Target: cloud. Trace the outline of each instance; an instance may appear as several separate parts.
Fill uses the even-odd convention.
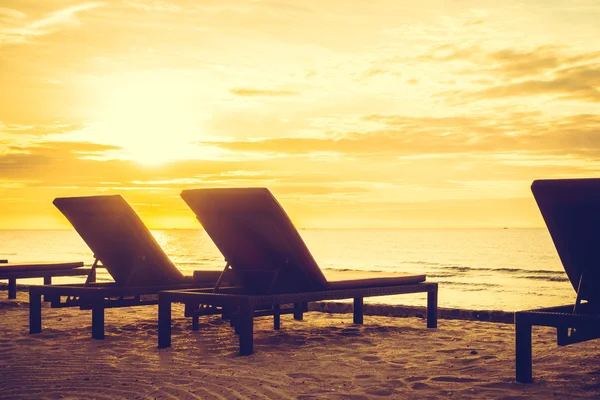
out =
[[[369,69],[365,71],[362,75],[362,78],[369,78],[379,75],[385,74],[389,72],[388,70],[380,68],[369,68]]]
[[[446,99],[450,104],[460,105],[479,100],[490,100],[508,98],[514,99],[535,96],[545,96],[548,100],[573,101],[596,103],[600,102],[600,51],[575,51],[555,45],[542,45],[529,50],[514,48],[505,48],[487,52],[478,46],[464,46],[453,44],[448,44],[435,48],[418,59],[425,63],[451,63],[450,70],[457,76],[462,76],[463,87],[457,90],[441,91],[433,96]],[[469,80],[469,75],[474,78]]]
[[[131,1],[126,3],[127,6],[140,10],[146,11],[161,12],[165,12],[178,13],[182,11],[183,7],[179,5],[161,1],[149,2],[135,1]]]
[[[483,74],[505,78],[524,78],[536,76],[562,68],[595,61],[600,59],[600,51],[591,51],[575,53],[568,48],[555,45],[543,45],[528,49],[524,49],[516,47],[503,48],[487,52],[481,45],[465,45],[449,43],[434,47],[423,55],[417,57],[417,61],[434,63],[461,62],[465,65],[472,65],[459,72],[463,74]]]
[[[9,9],[0,9],[0,45],[5,44],[26,42],[32,37],[43,36],[55,32],[65,25],[76,24],[80,23],[76,14],[102,6],[105,3],[95,2],[91,2],[69,7],[48,13],[43,17],[38,19],[26,21],[26,14],[17,10]]]
[[[16,23],[26,17],[26,14],[18,10],[0,7],[0,24],[4,25],[5,24],[11,24]]]
[[[80,159],[86,156],[100,154],[108,150],[119,149],[116,147],[84,142],[45,142],[34,146],[7,146],[7,153],[0,155],[0,179],[10,179],[21,178],[33,179],[41,182],[70,180],[72,176],[80,174],[86,175],[85,161]],[[89,173],[89,178],[94,178],[94,173]]]
[[[532,79],[504,85],[498,85],[466,95],[467,98],[484,99],[494,99],[512,97],[550,95],[551,96],[556,96],[561,99],[583,101],[596,103],[600,103],[600,63],[594,63],[581,66],[569,67],[561,69],[553,73],[549,79],[544,80],[536,79]]]
[[[118,146],[101,144],[88,142],[41,142],[40,149],[55,151],[67,152],[78,155],[96,155],[112,150],[121,150],[122,148]]]
[[[54,134],[68,133],[74,130],[80,129],[84,126],[83,124],[67,123],[56,122],[51,124],[33,124],[29,125],[21,124],[7,124],[0,121],[0,134],[21,135],[44,136]]]
[[[431,154],[435,155],[469,153],[530,152],[534,154],[572,154],[591,159],[600,160],[600,117],[594,114],[581,114],[565,117],[549,118],[539,112],[503,114],[495,116],[491,114],[453,117],[415,117],[399,115],[383,115],[375,114],[364,116],[364,120],[379,124],[379,128],[360,133],[348,132],[342,135],[314,137],[284,137],[229,141],[212,141],[203,143],[236,152],[255,152],[267,155],[314,157],[324,153],[331,161],[337,153],[341,159],[355,157],[374,159],[379,157],[406,156],[422,157]]]
[[[521,51],[514,49],[505,49],[487,54],[487,58],[498,67],[489,69],[489,73],[501,74],[503,76],[513,78],[540,74],[554,69],[569,61],[567,57],[562,56],[556,52],[554,46],[542,46],[530,51]]]
[[[282,97],[295,96],[299,94],[299,92],[288,90],[271,90],[255,89],[239,88],[231,89],[230,92],[235,95],[245,97],[252,97],[256,96],[265,97]]]

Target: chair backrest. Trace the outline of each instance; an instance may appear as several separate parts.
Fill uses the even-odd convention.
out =
[[[569,279],[577,291],[581,275],[584,274],[583,284],[580,290],[580,297],[596,304],[600,304],[600,179],[557,179],[555,180],[535,180],[532,185],[532,191]]]
[[[173,283],[180,283],[185,278],[168,257],[139,217],[127,202],[119,195],[100,195],[100,196],[56,198],[53,203],[65,216],[109,273],[117,284],[123,286],[161,286]]]
[[[193,211],[207,233],[214,242],[234,271],[247,291],[254,293],[287,293],[322,290],[326,287],[327,281],[287,214],[267,188],[218,188],[216,189],[204,189],[184,190],[180,195]]]

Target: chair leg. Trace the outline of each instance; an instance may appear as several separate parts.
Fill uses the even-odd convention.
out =
[[[40,333],[42,330],[41,298],[41,294],[34,289],[30,288],[29,298],[30,306],[30,334]]]
[[[8,281],[8,299],[16,299],[17,290],[16,287],[16,278],[9,278]]]
[[[278,304],[274,305],[273,306],[273,316],[274,326],[274,330],[279,330],[280,328],[280,305]]]
[[[516,382],[527,383],[532,382],[532,326],[528,321],[524,321],[524,319],[519,313],[515,314],[516,352],[515,362],[516,366]]]
[[[104,314],[105,310],[104,305],[104,298],[100,298],[102,299],[95,300],[92,305],[92,338],[99,340],[103,340],[105,336],[104,329]]]
[[[195,313],[197,311],[201,308],[200,305],[201,304],[197,304],[185,303],[184,314],[185,317],[192,317]]]
[[[230,307],[227,307],[223,306],[222,309],[222,319],[225,320],[230,320],[230,317],[232,313],[232,311]]]
[[[569,328],[564,326],[556,327],[557,331],[557,345],[561,346],[568,345],[569,343]]]
[[[43,284],[46,285],[51,285],[52,283],[52,277],[50,276],[46,276],[48,277],[43,277]],[[45,294],[43,297],[43,301],[46,302],[50,300],[48,298]]]
[[[237,310],[237,312],[231,314],[230,317],[230,325],[233,329],[235,334],[238,335],[240,334],[241,324],[243,323],[242,320],[241,314],[242,312],[241,308]]]
[[[304,310],[303,303],[301,302],[296,302],[298,303],[294,303],[294,319],[298,321],[302,321],[303,319],[303,308]]]
[[[438,306],[438,290],[437,286],[432,290],[427,292],[427,328],[437,328]]]
[[[171,303],[169,300],[161,299],[159,294],[158,315],[158,348],[165,348],[171,346],[171,322],[172,316]]]
[[[242,356],[252,355],[253,351],[253,330],[254,310],[254,306],[249,304],[244,304],[240,309],[239,315],[236,319],[236,327],[239,332],[240,354]]]
[[[356,297],[358,298],[354,298],[353,315],[353,320],[354,324],[363,324],[363,298],[361,297]]]

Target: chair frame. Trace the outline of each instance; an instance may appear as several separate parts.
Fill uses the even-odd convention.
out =
[[[0,279],[8,279],[8,299],[16,299],[17,291],[17,279],[34,278],[43,278],[45,286],[52,283],[52,277],[81,276],[87,276],[87,279],[93,281],[95,277],[93,268],[84,268],[82,263],[73,263],[80,265],[73,267],[66,267],[63,269],[45,269],[26,271],[17,271],[13,272],[9,271],[2,271],[3,268],[0,268]]]
[[[567,305],[515,312],[514,318],[515,328],[515,347],[516,382],[527,383],[532,383],[532,326],[542,326],[555,327],[557,331],[557,345],[564,346],[589,340],[600,338],[600,310],[586,302],[582,304],[580,290],[586,274],[582,274],[579,281],[575,305]]]
[[[600,202],[600,178],[579,178],[577,179],[544,179],[536,180],[531,184],[531,189],[566,273],[576,293],[576,298],[574,304],[521,311],[514,313],[515,333],[515,371],[516,381],[524,383],[532,383],[532,326],[544,326],[556,328],[558,345],[562,346],[600,338],[600,299],[597,288],[599,282],[597,249],[594,239],[596,235],[598,214],[597,209]],[[573,210],[579,214],[572,215]]]
[[[306,302],[314,301],[354,298],[353,323],[358,324],[363,324],[363,297],[427,292],[427,328],[437,328],[437,309],[438,283],[424,282],[423,283],[348,289],[263,295],[251,295],[245,294],[238,289],[223,289],[219,292],[209,292],[195,289],[185,290],[175,290],[159,291],[158,296],[158,348],[171,347],[171,325],[172,321],[171,310],[172,303],[185,303],[187,308],[200,306],[194,314],[193,327],[198,330],[197,318],[201,315],[206,315],[202,306],[207,306],[211,314],[227,310],[235,330],[239,335],[239,347],[240,355],[245,356],[253,353],[253,319],[257,314],[258,309],[272,308],[261,315],[274,315],[274,330],[280,329],[280,315],[282,311],[279,305],[286,304],[294,304],[294,318],[301,321]],[[216,311],[220,307],[222,311]]]
[[[42,301],[49,302],[51,308],[78,307],[82,310],[92,310],[92,337],[96,339],[104,339],[104,310],[108,308],[116,308],[134,306],[155,305],[159,303],[157,294],[160,290],[198,288],[203,285],[212,287],[212,283],[196,281],[191,277],[185,277],[185,283],[157,286],[122,286],[113,282],[95,283],[95,272],[98,267],[98,260],[96,257],[85,284],[34,285],[29,288],[30,326],[30,334],[40,333],[42,329]]]

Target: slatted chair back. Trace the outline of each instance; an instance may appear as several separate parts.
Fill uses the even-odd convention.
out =
[[[532,191],[558,253],[567,275],[578,295],[578,300],[586,300],[600,309],[600,179],[573,179],[535,180],[532,185]]]
[[[98,196],[56,198],[53,203],[69,221],[118,285],[125,286],[159,286],[174,283],[181,283],[184,279],[183,275],[176,267],[168,257],[139,217],[121,195],[100,195]]]
[[[264,188],[218,188],[185,190],[180,195],[192,210],[207,233],[212,239],[247,291],[251,293],[287,293],[324,290],[327,286],[326,279],[289,217],[268,189]]]

